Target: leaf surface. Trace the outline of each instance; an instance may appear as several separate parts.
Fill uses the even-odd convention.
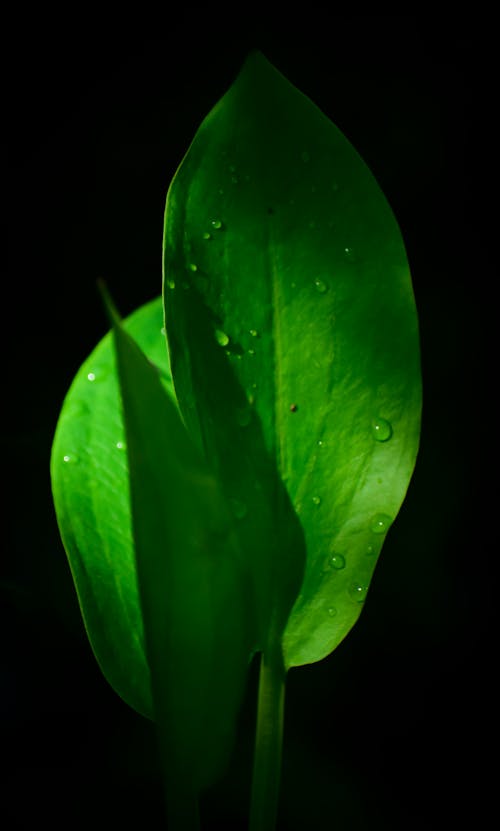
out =
[[[227,762],[255,636],[249,584],[239,558],[233,518],[181,422],[173,392],[163,325],[162,298],[155,299],[115,326],[120,383],[111,333],[107,334],[78,371],[65,399],[57,425],[51,456],[51,477],[57,520],[72,572],[87,633],[102,672],[118,694],[138,712],[156,721],[167,775],[168,797],[176,812],[185,810],[191,796],[215,780]]]
[[[178,823],[192,796],[215,781],[228,761],[245,686],[248,663],[255,639],[253,607],[248,590],[248,578],[234,529],[235,522],[217,483],[188,434],[174,402],[165,391],[158,372],[122,326],[108,299],[113,325],[128,450],[134,547],[145,634],[146,651],[151,671],[154,710],[167,778],[167,797],[172,815]]]
[[[51,452],[51,482],[57,521],[72,573],[85,626],[94,654],[105,677],[118,694],[132,707],[144,716],[153,717],[149,668],[145,657],[143,625],[139,602],[131,524],[130,497],[125,433],[111,333],[107,333],[78,371],[66,395],[57,424]],[[162,298],[157,298],[134,312],[124,324],[150,359],[161,371],[166,389],[172,389],[163,325]]]
[[[318,661],[334,649],[359,617],[381,546],[406,494],[418,449],[421,401],[418,325],[408,262],[400,230],[385,197],[369,169],[340,130],[259,53],[251,53],[233,85],[204,120],[172,182],[167,198],[164,241],[164,292],[167,334],[176,394],[186,422],[227,494],[246,506],[241,538],[249,563],[253,555],[253,586],[259,599],[262,641],[270,625],[281,638],[287,667]]]

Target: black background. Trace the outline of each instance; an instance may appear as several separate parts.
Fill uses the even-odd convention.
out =
[[[103,679],[86,640],[51,501],[48,457],[59,409],[73,375],[107,328],[95,281],[104,277],[123,315],[161,292],[161,246],[164,203],[168,185],[201,120],[231,84],[249,48],[257,47],[340,127],[375,173],[394,210],[406,242],[420,318],[425,401],[421,450],[407,498],[387,539],[361,619],[332,657],[289,673],[280,830],[440,829],[462,819],[482,828],[493,803],[493,773],[489,753],[497,748],[492,623],[496,599],[491,542],[498,519],[490,476],[499,422],[491,401],[494,287],[492,248],[494,221],[489,196],[496,170],[494,28],[491,19],[474,16],[328,16],[308,6],[279,12],[211,3],[209,7],[173,11],[148,22],[124,11],[109,20],[79,14],[12,21],[5,28],[8,198],[8,269],[3,298],[3,368],[8,384],[2,440],[7,501],[1,587],[1,788],[0,818],[6,831],[48,824],[53,828],[163,828],[162,801],[152,727],[124,705]],[[204,798],[205,828],[245,828],[256,682],[253,671],[235,755],[226,779]]]

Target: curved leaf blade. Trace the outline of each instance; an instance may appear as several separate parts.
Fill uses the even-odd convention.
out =
[[[271,461],[261,482],[270,511],[261,504],[254,504],[252,548],[266,551],[256,564],[254,580],[269,586],[271,607],[280,595],[279,579],[290,569],[294,574],[282,605],[295,602],[282,639],[287,667],[320,660],[332,651],[357,620],[383,540],[405,496],[418,450],[421,401],[418,324],[406,251],[397,223],[377,181],[349,142],[328,118],[258,53],[251,54],[231,88],[202,123],[169,189],[165,218],[164,277],[167,334],[178,401],[190,429],[231,488],[236,486],[226,460],[269,455]],[[284,543],[274,529],[293,513],[279,509],[288,499],[293,506],[305,539],[307,554],[302,589],[294,593],[300,568],[300,554],[268,549],[266,539]],[[260,438],[257,451],[253,437],[233,427],[245,407]],[[242,465],[239,486],[248,493],[244,480],[260,472]],[[294,528],[292,549],[300,551],[300,533]],[[276,478],[287,492],[276,502]],[[269,567],[278,576],[269,582]]]
[[[150,675],[145,653],[143,628],[137,583],[131,523],[128,466],[123,418],[111,334],[107,333],[81,366],[66,395],[57,424],[52,447],[50,473],[57,521],[70,566],[86,630],[96,659],[106,679],[124,701],[144,716],[153,718]],[[133,313],[124,324],[154,364],[160,369],[166,389],[172,389],[163,325],[162,298],[156,298]]]

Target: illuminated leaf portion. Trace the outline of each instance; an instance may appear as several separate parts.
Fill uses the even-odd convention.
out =
[[[130,706],[149,718],[153,717],[149,671],[145,655],[143,626],[139,603],[132,534],[126,439],[111,335],[107,334],[79,369],[65,398],[56,428],[51,455],[51,481],[57,521],[67,554],[88,636],[101,670],[114,689]],[[124,325],[161,373],[166,390],[172,390],[165,339],[161,298],[157,298],[139,309],[126,320]]]

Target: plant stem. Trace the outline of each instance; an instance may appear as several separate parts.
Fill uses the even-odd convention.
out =
[[[259,682],[256,738],[250,812],[250,831],[274,831],[277,818],[280,786],[284,715],[285,688],[286,674],[280,650],[276,649],[271,652],[261,654]]]

